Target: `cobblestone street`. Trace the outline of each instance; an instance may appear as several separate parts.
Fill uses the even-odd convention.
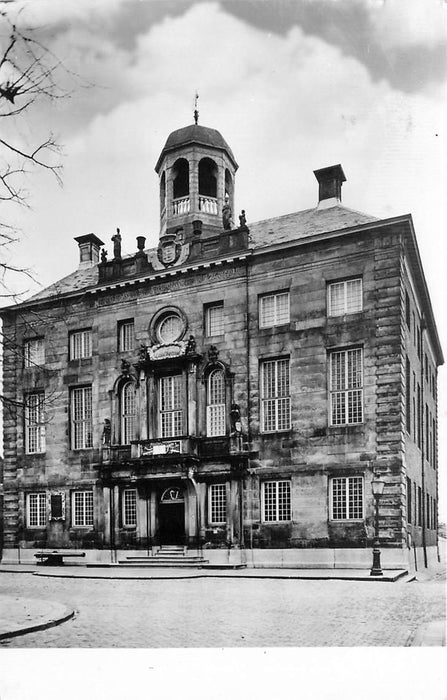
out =
[[[54,601],[76,609],[75,617],[59,626],[4,641],[1,646],[10,648],[73,647],[127,647],[131,648],[325,646],[409,646],[419,626],[445,617],[445,577],[427,581],[403,583],[302,580],[260,580],[209,578],[185,580],[99,580],[38,577],[27,574],[1,572],[0,577],[1,593]]]

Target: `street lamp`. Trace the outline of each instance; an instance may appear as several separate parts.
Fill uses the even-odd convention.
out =
[[[372,482],[372,491],[375,501],[375,536],[373,546],[373,564],[370,573],[371,576],[379,576],[383,575],[380,559],[381,553],[379,547],[379,500],[383,493],[385,482],[376,475]]]

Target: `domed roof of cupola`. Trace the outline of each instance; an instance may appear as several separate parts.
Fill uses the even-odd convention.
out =
[[[158,173],[161,163],[163,157],[167,152],[175,150],[185,145],[196,144],[225,151],[233,163],[236,170],[238,165],[230,148],[225,140],[218,130],[207,127],[197,124],[192,124],[176,130],[170,133],[160,155],[155,168],[156,172]]]

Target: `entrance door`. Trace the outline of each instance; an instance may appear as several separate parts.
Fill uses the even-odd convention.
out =
[[[161,544],[184,544],[185,536],[185,515],[183,493],[181,489],[177,487],[170,487],[163,492],[159,504],[159,538]]]

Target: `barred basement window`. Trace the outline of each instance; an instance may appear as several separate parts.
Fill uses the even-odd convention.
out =
[[[122,387],[121,394],[121,444],[126,445],[130,444],[131,440],[135,439],[136,406],[136,398],[135,387],[132,382],[128,382]]]
[[[93,526],[93,491],[77,491],[73,493],[73,527],[89,527]]]
[[[225,392],[225,382],[224,371],[220,369],[215,369],[209,375],[207,382],[207,437],[225,436],[226,432],[226,415]]]
[[[262,483],[262,521],[267,522],[291,521],[291,487],[289,481],[271,481]]]
[[[136,493],[136,489],[123,490],[123,527],[135,527],[137,523]]]
[[[23,353],[24,359],[24,367],[27,368],[44,365],[45,361],[45,353],[44,338],[27,339],[24,343]]]
[[[354,477],[335,477],[331,479],[331,519],[338,520],[358,519],[363,519],[363,477],[356,476]]]
[[[182,391],[182,375],[163,376],[159,380],[159,386],[160,424],[159,428],[161,437],[173,437],[182,435],[183,431]]]
[[[46,493],[31,493],[27,495],[26,509],[27,513],[27,527],[32,528],[41,528],[46,526]]]
[[[328,313],[329,317],[355,313],[362,311],[363,306],[362,301],[362,278],[347,280],[328,284]]]
[[[92,356],[92,333],[91,329],[88,329],[80,331],[72,332],[69,337],[70,343],[70,358],[71,360],[87,358]]]
[[[217,525],[221,525],[226,523],[227,503],[226,488],[226,484],[212,484],[209,488],[209,502],[210,524]]]
[[[43,393],[34,393],[28,395],[25,399],[25,448],[26,454],[33,454],[45,452],[45,427],[44,402],[45,398]]]
[[[330,421],[332,426],[350,424],[357,424],[363,422],[363,352],[361,348],[330,352]]]
[[[261,423],[263,432],[268,432],[289,430],[291,425],[290,414],[290,389],[289,366],[289,359],[280,359],[276,360],[265,361],[261,363]]]
[[[71,436],[72,450],[82,449],[91,448],[93,444],[92,433],[93,428],[92,423],[92,386],[82,387],[71,389]]]
[[[259,328],[265,328],[285,324],[290,322],[289,297],[289,292],[282,292],[263,296],[259,298]]]
[[[118,347],[120,352],[125,352],[134,350],[134,332],[135,332],[133,319],[125,321],[119,322],[118,327]]]
[[[206,336],[218,336],[224,334],[224,307],[222,302],[207,306],[205,310],[205,330]]]

